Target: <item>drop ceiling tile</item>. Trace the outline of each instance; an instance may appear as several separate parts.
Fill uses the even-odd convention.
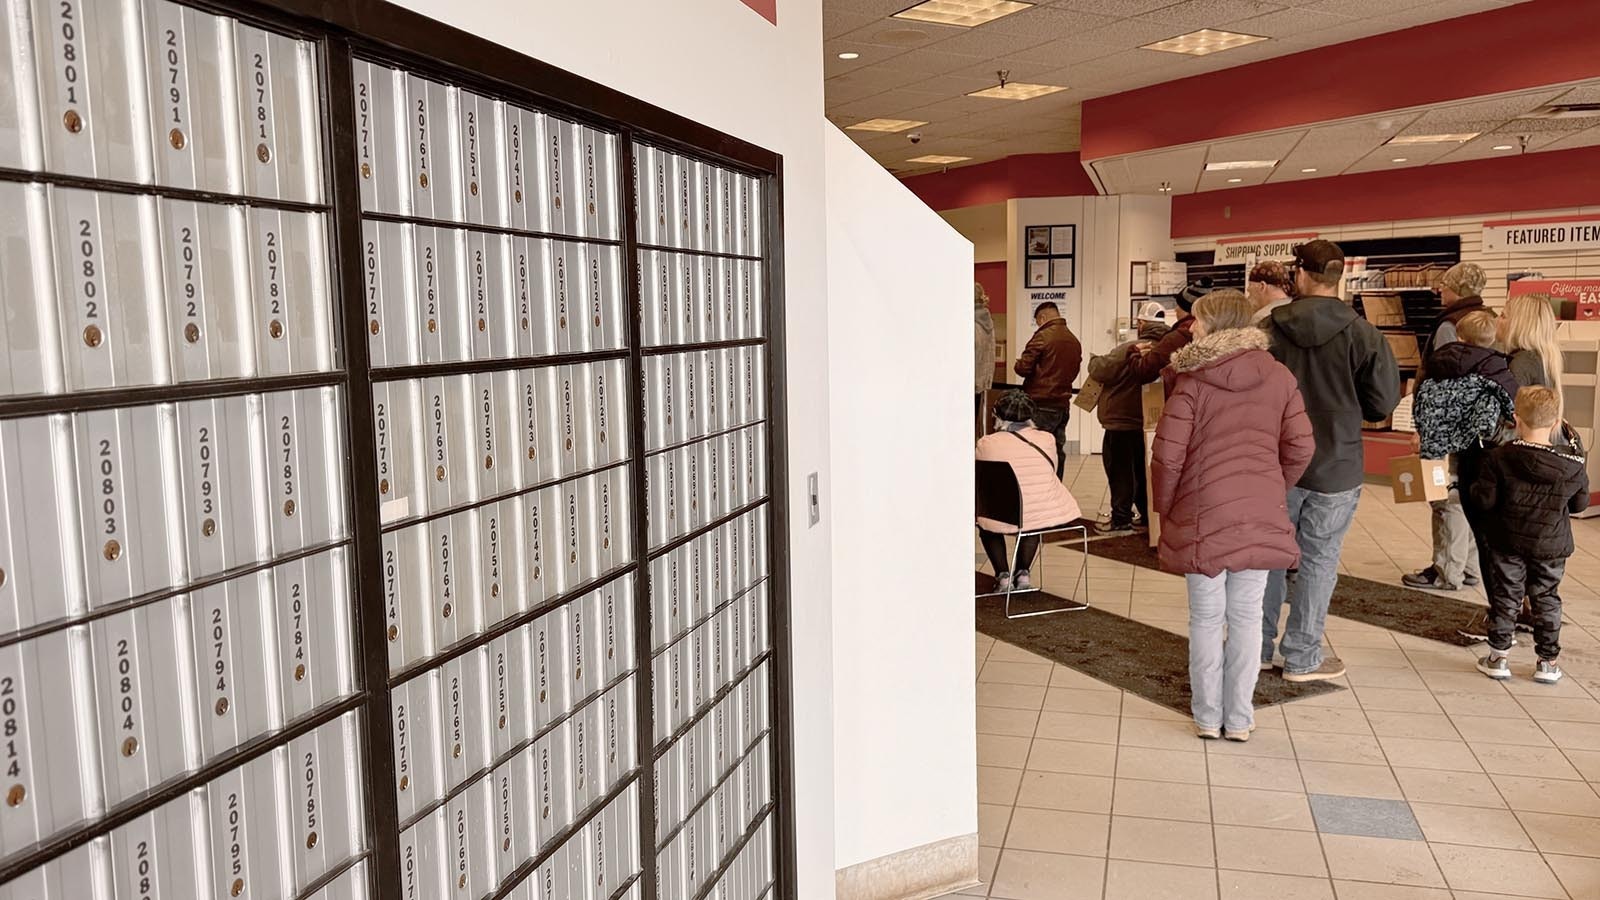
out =
[[[1521,143],[1516,136],[1496,133],[1488,133],[1460,145],[1437,161],[1442,162],[1451,162],[1518,155],[1521,151]],[[1551,132],[1529,135],[1528,150],[1533,151],[1549,149],[1552,144],[1566,136],[1561,133]],[[1495,150],[1494,147],[1508,145],[1518,149],[1508,151]]]
[[[1067,38],[1086,30],[1111,24],[1118,20],[1119,16],[1056,7],[1037,6],[999,19],[982,27],[986,31],[1030,36],[1035,35],[1050,39]]]
[[[1412,167],[1426,164],[1440,158],[1455,149],[1458,145],[1415,145],[1399,147],[1381,146],[1346,169],[1346,173],[1353,173],[1390,170],[1400,167]],[[1406,159],[1406,163],[1396,163],[1392,161],[1396,158]]]
[[[1562,137],[1543,148],[1549,150],[1565,150],[1581,147],[1600,146],[1600,126],[1596,126]]]
[[[826,108],[830,111],[840,104],[852,102],[876,95],[885,91],[881,84],[861,78],[858,72],[829,79],[825,84],[825,98]]]
[[[938,94],[948,98],[963,97],[969,93],[996,86],[998,82],[998,76],[992,71],[984,75],[957,75],[953,74],[925,76],[906,87],[920,91]],[[1011,77],[1013,81],[1022,79]]]
[[[1397,23],[1402,27],[1409,27],[1436,22],[1501,8],[1505,5],[1497,0],[1443,0],[1387,14],[1385,18]]]
[[[1427,110],[1401,134],[1418,134],[1492,130],[1508,120],[1537,108],[1552,100],[1562,92],[1559,88],[1531,91],[1525,91],[1488,98],[1439,106]]]
[[[908,113],[907,118],[923,120],[930,122],[930,127],[962,119],[972,114],[991,110],[993,101],[982,98],[972,98],[964,96],[958,96],[915,108]]]
[[[1313,13],[1323,13],[1365,19],[1396,15],[1408,9],[1429,5],[1437,0],[1308,0],[1296,6]]]
[[[1093,43],[1100,43],[1128,50],[1185,33],[1189,30],[1179,26],[1142,19],[1125,19],[1113,24],[1085,31],[1075,36],[1076,40]]]
[[[1299,168],[1317,167],[1316,178],[1337,174],[1378,148],[1395,131],[1409,123],[1411,117],[1370,117],[1317,127],[1313,133],[1301,140],[1289,154],[1282,158],[1274,180],[1293,180],[1287,176],[1300,177]]]
[[[827,0],[827,8],[836,8],[844,12],[860,15],[866,15],[881,19],[887,18],[915,4],[918,0]]]
[[[1197,191],[1223,190],[1254,186],[1266,183],[1271,174],[1270,170],[1256,170],[1225,172],[1206,172],[1202,171],[1197,180]]]
[[[940,52],[962,54],[971,56],[996,57],[1038,46],[1050,40],[1048,36],[1010,33],[994,31],[986,27],[963,29],[964,33],[946,37],[933,44]]]
[[[1144,14],[1141,19],[1169,26],[1180,26],[1182,31],[1217,27],[1222,23],[1237,19],[1264,15],[1282,10],[1286,4],[1254,0],[1184,0],[1174,5],[1163,7]]]
[[[917,49],[894,56],[878,64],[883,70],[928,75],[946,74],[963,70],[988,61],[990,56],[951,53],[933,49]]]
[[[1554,102],[1565,104],[1592,103],[1600,103],[1600,81],[1594,81],[1573,87],[1568,91],[1555,98]]]
[[[1523,134],[1554,133],[1563,134],[1583,130],[1596,124],[1596,120],[1589,118],[1521,118],[1510,120],[1495,131],[1500,134]]]
[[[1229,31],[1275,38],[1301,37],[1328,28],[1349,24],[1355,20],[1349,17],[1316,12],[1303,8],[1289,8],[1261,15],[1228,21],[1222,27]]]
[[[1110,16],[1127,17],[1139,15],[1172,4],[1175,0],[1056,0],[1052,5],[1068,9],[1098,13]]]
[[[1290,154],[1302,138],[1303,132],[1294,131],[1216,142],[1211,145],[1205,159],[1206,163],[1246,160],[1281,160]]]
[[[1057,40],[1038,45],[1018,52],[1007,54],[1007,58],[1060,66],[1086,62],[1106,57],[1120,52],[1119,48],[1102,43],[1091,43],[1075,37],[1069,40]]]
[[[968,30],[962,28],[925,23],[908,23],[897,20],[880,20],[870,25],[830,38],[859,44],[907,50],[927,46]]]

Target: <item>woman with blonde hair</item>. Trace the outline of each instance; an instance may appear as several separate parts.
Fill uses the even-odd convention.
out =
[[[1499,322],[1499,341],[1508,355],[1511,372],[1520,386],[1544,386],[1552,389],[1560,400],[1562,386],[1563,362],[1557,337],[1557,322],[1550,296],[1543,294],[1526,294],[1509,299]]]

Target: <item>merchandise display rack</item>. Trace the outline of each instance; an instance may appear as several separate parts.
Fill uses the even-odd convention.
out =
[[[0,293],[12,330],[0,336],[0,708],[12,735],[0,809],[0,898],[202,900],[794,898],[784,380],[781,157],[382,0],[181,0],[0,0],[12,27],[0,39]]]

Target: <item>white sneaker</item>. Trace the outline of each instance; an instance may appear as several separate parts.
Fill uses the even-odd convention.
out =
[[[1031,580],[1029,571],[1025,569],[1020,569],[1015,573],[1014,586],[1014,591],[1030,591],[1034,589]]]
[[[1203,726],[1196,724],[1196,730],[1197,738],[1208,740],[1216,740],[1221,738],[1222,732],[1220,727],[1211,727]]]
[[[1540,659],[1537,664],[1533,677],[1536,682],[1543,684],[1555,684],[1563,677],[1564,673],[1556,661]]]
[[[1011,593],[1013,590],[1013,579],[1011,573],[1004,573],[997,576],[994,589],[994,593]]]

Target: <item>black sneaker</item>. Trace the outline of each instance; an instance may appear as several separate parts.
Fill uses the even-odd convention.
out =
[[[1442,579],[1437,569],[1431,566],[1418,572],[1404,574],[1401,579],[1403,584],[1409,587],[1423,589],[1450,591],[1460,590],[1458,586]]]
[[[1129,533],[1134,529],[1132,523],[1120,523],[1113,521],[1097,521],[1093,527],[1096,533],[1102,535],[1110,535],[1114,534]]]

